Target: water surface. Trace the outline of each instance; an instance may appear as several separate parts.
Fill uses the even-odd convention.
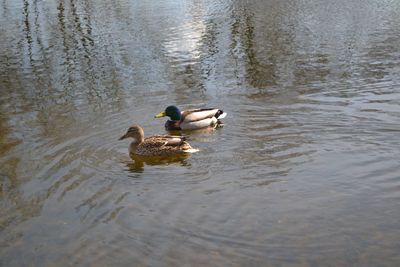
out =
[[[397,266],[400,262],[400,184],[399,169],[400,147],[400,3],[396,1],[350,0],[237,1],[31,0],[2,0],[0,7],[0,266],[352,266]],[[216,130],[187,133],[190,143],[201,151],[188,158],[161,164],[132,161],[127,154],[128,142],[117,140],[132,123],[140,124],[147,134],[164,134],[163,121],[152,117],[170,104],[175,104],[182,108],[219,107],[228,113],[224,127]]]

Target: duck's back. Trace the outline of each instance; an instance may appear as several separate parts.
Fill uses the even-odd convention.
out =
[[[185,137],[165,136],[150,136],[152,137],[145,138],[143,142],[139,144],[136,148],[135,154],[152,156],[153,155],[161,155],[176,154],[187,153],[193,148],[188,143],[184,141]]]

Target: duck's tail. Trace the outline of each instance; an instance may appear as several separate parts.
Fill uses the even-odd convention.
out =
[[[191,148],[183,151],[186,153],[195,153],[201,150],[197,149]]]
[[[219,109],[218,110],[215,114],[214,117],[218,119],[221,119],[226,117],[227,113],[226,114],[223,110]]]
[[[223,112],[216,118],[221,119],[222,119],[226,117],[227,115],[227,113]]]

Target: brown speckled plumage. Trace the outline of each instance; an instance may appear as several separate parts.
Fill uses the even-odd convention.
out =
[[[185,141],[185,137],[179,136],[157,135],[144,138],[144,133],[142,128],[137,125],[132,125],[128,130],[126,134],[119,139],[121,140],[130,137],[135,140],[130,144],[129,149],[130,154],[146,156],[171,155],[181,154],[186,153],[192,153],[197,151],[191,147],[190,144]]]

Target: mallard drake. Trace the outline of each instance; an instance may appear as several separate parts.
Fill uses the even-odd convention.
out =
[[[170,118],[165,124],[165,128],[168,130],[191,130],[198,129],[211,126],[215,127],[223,124],[220,120],[228,115],[220,109],[215,108],[199,109],[194,109],[186,110],[181,112],[176,106],[168,106],[164,111],[157,114],[154,118],[159,118],[167,116]]]
[[[156,135],[145,138],[143,129],[137,125],[133,125],[127,130],[126,134],[118,139],[121,140],[128,138],[133,138],[134,140],[129,147],[129,152],[131,155],[150,156],[175,155],[185,153],[193,153],[199,150],[192,148],[190,144],[185,141],[185,137],[179,136],[160,135]]]

